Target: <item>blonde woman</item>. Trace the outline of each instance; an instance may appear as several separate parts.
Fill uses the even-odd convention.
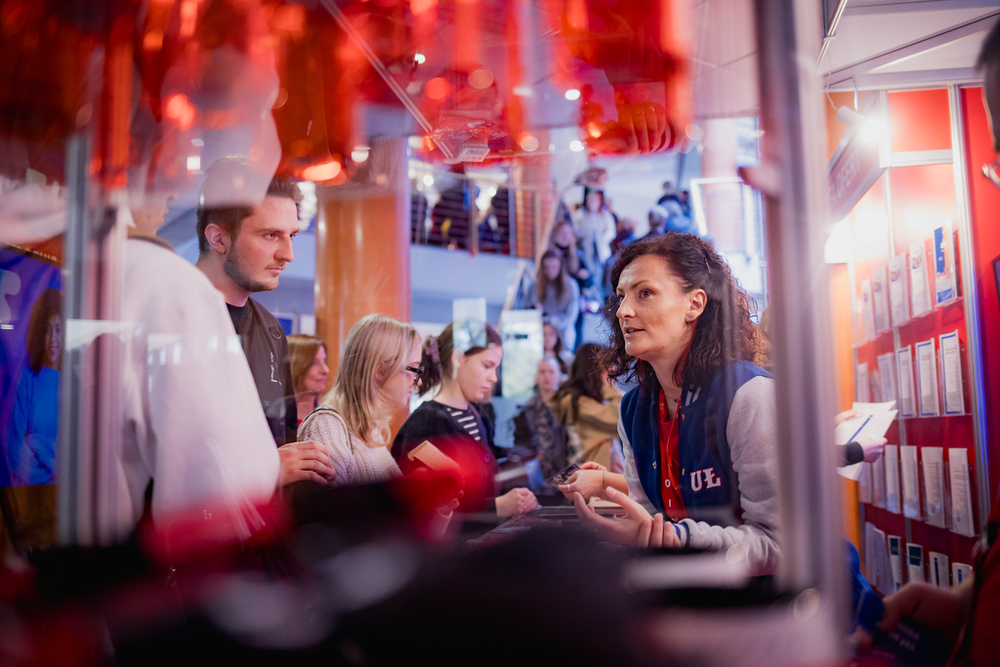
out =
[[[298,431],[299,440],[312,440],[325,444],[337,475],[331,484],[336,487],[384,482],[402,475],[389,450],[390,419],[394,409],[408,404],[410,396],[420,379],[421,339],[413,327],[382,315],[369,315],[355,324],[348,335],[333,387],[320,403],[319,407],[305,418]]]

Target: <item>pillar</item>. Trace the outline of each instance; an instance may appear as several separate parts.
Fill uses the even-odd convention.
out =
[[[372,139],[368,159],[356,168],[352,179],[340,185],[318,188],[319,203],[316,238],[315,307],[317,334],[327,345],[332,378],[335,374],[347,335],[354,324],[367,314],[380,313],[408,323],[410,317],[410,203],[405,136]]]

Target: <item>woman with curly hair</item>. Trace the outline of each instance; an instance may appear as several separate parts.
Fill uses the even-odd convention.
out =
[[[561,489],[575,500],[581,519],[615,541],[656,546],[685,546],[701,549],[723,549],[741,543],[758,572],[773,572],[778,558],[778,508],[774,441],[776,426],[774,384],[769,373],[758,366],[761,336],[750,319],[750,299],[732,276],[726,263],[706,241],[692,235],[673,232],[626,246],[611,275],[616,322],[605,362],[611,378],[636,379],[639,385],[627,393],[621,402],[619,428],[625,461],[625,475],[613,475],[590,463]],[[600,495],[626,507],[627,518],[616,522],[598,517],[583,501],[587,495]]]

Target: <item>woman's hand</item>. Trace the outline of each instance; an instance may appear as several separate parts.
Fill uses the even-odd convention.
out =
[[[606,469],[596,464],[600,469],[584,469],[585,463],[580,469],[572,474],[566,483],[556,487],[569,499],[573,499],[575,493],[582,495],[585,499],[594,496],[607,500],[605,488]]]
[[[582,470],[598,470],[603,472],[607,472],[608,468],[594,461],[588,461],[583,463],[578,467]]]
[[[607,541],[618,544],[645,547],[680,547],[680,541],[671,523],[665,522],[662,513],[653,517],[638,503],[623,493],[609,486],[605,491],[607,498],[621,506],[626,512],[626,517],[616,519],[599,516],[594,509],[588,505],[582,495],[577,492],[574,496],[574,503],[577,515],[583,525],[596,531]]]
[[[521,515],[538,507],[538,502],[534,495],[529,489],[523,488],[515,488],[495,499],[498,517],[509,517]]]

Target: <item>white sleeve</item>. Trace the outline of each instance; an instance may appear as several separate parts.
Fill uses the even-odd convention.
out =
[[[305,420],[299,430],[299,441],[310,440],[324,444],[331,459],[332,466],[337,473],[330,485],[336,487],[341,487],[364,483],[357,479],[358,475],[357,462],[351,450],[352,442],[343,422],[335,415],[329,412],[320,411],[314,413]],[[362,443],[352,443],[356,446],[367,446]]]
[[[621,442],[624,461],[624,475],[629,491],[629,497],[643,505],[651,514],[655,514],[657,511],[645,493],[638,476],[637,467],[630,441],[625,432],[621,414],[619,414],[618,426],[618,430]]]
[[[723,526],[687,519],[677,524],[680,537],[689,546],[706,549],[724,549],[739,542],[748,548],[747,556],[755,570],[770,572],[775,570],[780,553],[778,542],[779,528],[779,509],[777,482],[775,386],[772,379],[761,376],[748,381],[736,392],[730,410],[726,432],[734,472],[737,476],[744,524],[737,526]]]

